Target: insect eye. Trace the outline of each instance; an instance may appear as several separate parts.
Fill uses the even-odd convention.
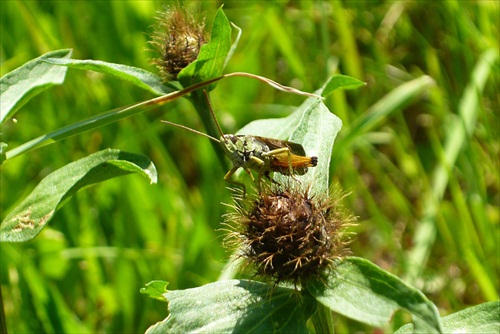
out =
[[[230,141],[234,144],[238,141],[238,138],[236,136],[232,135],[226,135],[225,138]]]

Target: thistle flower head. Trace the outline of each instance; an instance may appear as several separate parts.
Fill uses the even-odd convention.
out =
[[[204,30],[205,26],[205,21],[196,17],[195,15],[189,14],[185,8],[178,4],[167,7],[157,13],[157,23],[150,44],[159,56],[152,61],[158,68],[160,72],[160,76],[166,81],[175,80],[179,72],[188,65],[196,60],[201,46],[206,43],[207,36]]]
[[[284,281],[303,284],[310,276],[320,276],[325,269],[332,266],[347,253],[348,238],[345,229],[353,224],[354,220],[353,216],[345,214],[339,203],[344,196],[337,191],[337,199],[327,196],[311,195],[311,188],[300,186],[297,181],[290,181],[282,185],[265,185],[259,193],[245,198],[235,197],[234,211],[225,215],[225,222],[230,228],[231,232],[226,239],[228,245],[239,244],[241,251],[240,256],[247,259],[256,270],[256,275],[271,279],[277,283]]]

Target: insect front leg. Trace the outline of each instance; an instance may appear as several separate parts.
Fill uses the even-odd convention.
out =
[[[246,196],[246,187],[243,183],[236,181],[230,179],[230,177],[241,167],[239,166],[235,166],[229,171],[228,171],[224,177],[224,180],[229,183],[236,185],[241,186],[243,190],[243,198],[247,197]],[[250,176],[253,182],[255,182],[255,180],[253,176],[250,171],[246,168],[244,168],[245,172],[247,172]]]
[[[259,171],[258,177],[256,182],[259,193],[261,188],[261,186],[260,188],[262,175],[269,171],[268,170],[265,162],[261,159],[253,155],[250,159],[251,164],[252,162],[252,167],[257,170]],[[254,180],[255,183],[255,181],[252,176],[253,181]],[[254,167],[253,166],[256,166],[256,168]]]

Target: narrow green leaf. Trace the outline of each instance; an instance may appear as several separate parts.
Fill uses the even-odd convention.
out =
[[[227,64],[232,57],[237,47],[241,37],[242,33],[242,29],[235,25],[234,23],[230,22],[231,26],[236,30],[236,36],[234,42],[233,42],[224,62],[223,69],[227,66]]]
[[[262,81],[280,90],[300,95],[311,96],[312,94],[299,91],[290,87],[283,86],[269,79],[247,73],[235,72],[201,82],[180,90],[174,91],[170,93],[148,100],[104,112],[63,127],[54,131],[38,137],[15,148],[4,153],[6,155],[0,155],[0,162],[13,158],[29,151],[69,137],[119,120],[165,104],[190,93],[200,88],[207,86],[224,78],[238,76],[248,77]]]
[[[182,70],[178,75],[178,81],[185,87],[217,77],[221,75],[224,69],[225,64],[232,48],[231,43],[231,26],[221,7],[220,7],[215,17],[212,29],[210,42],[206,44],[202,45],[197,60],[192,63]]]
[[[88,118],[63,127],[54,131],[36,138],[17,147],[5,153],[6,160],[10,159],[34,149],[42,147],[49,144],[69,137],[119,120],[145,111],[162,105],[185,95],[199,88],[221,79],[224,77],[219,77],[189,87],[184,89],[172,92],[155,98],[130,105],[118,108],[98,114]]]
[[[34,139],[19,146],[11,150],[0,156],[4,160],[11,159],[19,155],[35,149],[63,139],[110,123],[153,108],[156,108],[178,98],[186,95],[200,88],[207,86],[224,78],[238,76],[248,77],[262,81],[280,90],[301,95],[310,96],[311,94],[299,91],[290,87],[283,86],[269,79],[247,73],[236,72],[228,74],[195,84],[186,88],[179,90],[148,100],[104,112],[88,118],[63,127],[59,129]]]
[[[366,83],[352,77],[344,75],[336,74],[331,77],[325,85],[324,90],[323,88],[322,96],[325,97],[332,93],[335,89],[355,89],[366,85]]]
[[[65,59],[49,58],[44,61],[54,65],[64,66],[82,70],[90,70],[110,75],[130,82],[141,88],[149,91],[157,95],[165,95],[177,89],[164,85],[160,77],[157,75],[141,68],[95,60],[81,60]]]
[[[22,66],[4,75],[0,80],[0,125],[8,118],[13,116],[19,108],[20,108],[30,99],[44,90],[54,85],[58,85],[63,83],[67,69],[45,63],[43,59],[50,58],[58,59],[61,58],[67,58],[71,57],[72,49],[64,49],[47,53],[26,63]]]
[[[63,204],[67,200],[79,190],[88,186],[119,176],[135,173],[140,174],[150,179],[151,183],[155,183],[157,179],[155,166],[148,157],[116,150],[107,149],[93,154],[69,164],[53,172],[43,179],[38,185],[14,210],[10,212],[0,225],[0,241],[21,242],[33,239],[43,228]]]
[[[436,307],[418,290],[408,285],[396,276],[384,271],[365,259],[351,257],[346,259],[336,267],[334,272],[326,279],[326,283],[320,280],[310,281],[306,289],[320,302],[334,311],[352,319],[374,326],[384,326],[390,323],[393,313],[400,309],[404,309],[411,313],[416,327],[416,332],[429,333],[438,333],[442,332]]]
[[[192,332],[227,333],[307,333],[306,322],[316,310],[316,302],[309,294],[299,294],[295,290],[281,287],[273,287],[263,283],[245,280],[230,280],[211,283],[197,288],[167,292],[164,296],[168,299],[170,315],[164,320],[150,327],[146,333],[185,333]]]
[[[162,301],[166,301],[166,299],[164,295],[167,291],[168,282],[159,280],[156,280],[146,284],[145,287],[144,287],[140,289],[140,293],[147,295],[151,298],[156,299]]]
[[[471,307],[442,318],[443,331],[446,333],[459,333],[463,334],[472,333],[500,333],[500,301],[494,301]],[[399,334],[413,333],[413,324],[407,324],[394,333]]]
[[[293,41],[294,37],[292,31],[287,31],[282,21],[283,19],[283,13],[271,6],[270,6],[263,18],[262,25],[266,25],[269,37],[273,39],[272,43],[276,45],[280,52],[283,56],[285,61],[291,72],[302,80],[306,78],[308,73],[307,65],[302,61],[301,52],[297,52],[297,47]]]

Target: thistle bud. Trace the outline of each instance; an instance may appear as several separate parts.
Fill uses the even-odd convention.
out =
[[[310,187],[303,187],[296,181],[290,181],[283,185],[265,185],[260,193],[252,195],[246,198],[240,197],[234,197],[234,211],[225,215],[225,224],[230,227],[230,233],[226,239],[226,245],[239,245],[241,251],[240,256],[247,259],[256,271],[256,275],[273,280],[277,283],[284,281],[303,284],[312,276],[320,276],[327,267],[333,267],[336,262],[348,253],[347,246],[349,240],[346,228],[353,225],[355,218],[351,215],[347,215],[338,202],[345,196],[337,192],[337,199],[327,196],[311,195]]]
[[[196,60],[201,46],[206,43],[207,36],[204,30],[205,26],[205,19],[198,19],[195,15],[189,14],[186,9],[180,5],[175,5],[164,8],[164,10],[158,12],[157,18],[157,23],[151,39],[150,44],[159,56],[152,60],[159,70],[160,76],[166,81],[175,80],[179,72],[188,65]]]

